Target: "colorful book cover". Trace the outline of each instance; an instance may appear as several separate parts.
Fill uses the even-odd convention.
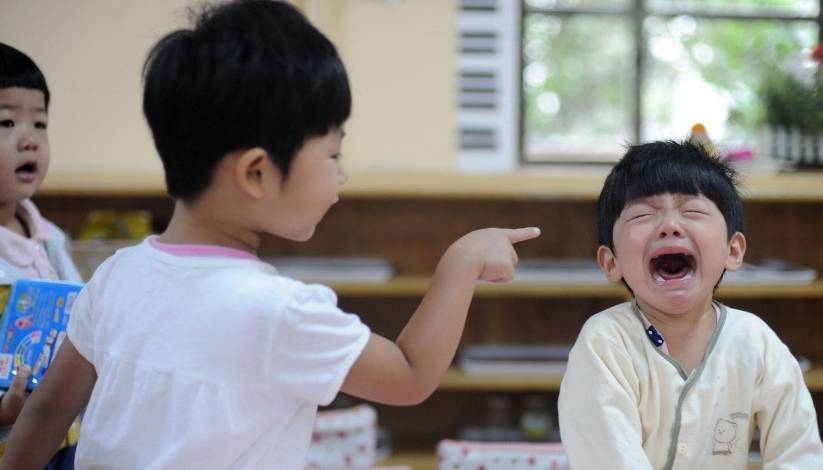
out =
[[[2,313],[2,338],[0,338],[0,388],[9,389],[17,369],[24,364],[31,367],[32,373],[28,385],[28,390],[33,390],[45,374],[65,336],[71,307],[82,286],[80,283],[29,279],[16,279],[5,290],[9,293],[4,306],[0,305]]]

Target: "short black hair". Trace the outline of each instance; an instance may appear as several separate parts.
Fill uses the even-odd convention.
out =
[[[729,239],[737,232],[743,232],[743,213],[742,200],[737,188],[737,173],[728,163],[709,154],[702,145],[696,145],[688,141],[678,142],[669,140],[653,142],[631,146],[607,177],[599,197],[597,206],[598,242],[614,250],[613,237],[613,227],[626,205],[638,199],[665,193],[674,193],[694,195],[701,194],[713,201],[725,219]]]
[[[45,77],[42,72],[31,58],[21,51],[0,41],[0,89],[11,88],[23,88],[37,90],[41,91],[44,95],[45,108],[48,109],[50,98],[50,94]]]
[[[195,199],[210,183],[215,166],[227,153],[257,147],[265,149],[277,165],[287,176],[292,158],[307,137],[324,134],[345,122],[351,111],[351,96],[346,70],[333,44],[294,7],[284,2],[265,0],[245,0],[216,5],[204,5],[198,13],[191,9],[193,28],[173,31],[161,39],[150,52],[143,69],[144,87],[143,109],[164,167],[167,189],[171,196],[185,200]]]

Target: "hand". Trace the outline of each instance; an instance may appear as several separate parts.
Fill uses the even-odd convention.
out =
[[[23,407],[25,401],[29,394],[26,388],[27,383],[31,373],[31,369],[25,365],[18,368],[17,372],[9,389],[0,400],[0,425],[10,425],[14,423]]]
[[[539,229],[535,227],[526,228],[510,229],[490,228],[473,231],[454,242],[449,249],[452,253],[474,264],[477,269],[477,279],[494,282],[508,282],[514,277],[518,257],[513,245],[520,242],[538,237],[540,233]]]

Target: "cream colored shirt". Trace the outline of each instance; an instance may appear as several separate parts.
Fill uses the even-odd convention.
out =
[[[623,303],[595,315],[586,322],[571,352],[559,399],[559,419],[562,440],[573,470],[604,469],[747,469],[749,446],[756,426],[761,430],[760,443],[764,469],[823,469],[823,446],[819,434],[814,406],[796,359],[770,328],[755,315],[720,305],[720,318],[701,364],[689,374],[674,360],[651,343],[633,303]]]

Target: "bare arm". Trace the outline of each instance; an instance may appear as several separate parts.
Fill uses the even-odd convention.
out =
[[[477,280],[503,282],[511,280],[518,259],[512,244],[538,237],[539,229],[488,229],[472,232],[452,244],[441,259],[435,271],[431,286],[410,320],[394,342],[375,334],[370,339],[365,349],[351,369],[342,387],[343,392],[375,402],[397,405],[408,405],[420,403],[435,390],[452,361],[462,333]]]
[[[7,470],[42,469],[57,450],[71,424],[87,403],[97,377],[93,365],[83,358],[67,338],[62,344],[53,363],[38,387],[26,401],[25,405],[12,430],[0,468]]]

